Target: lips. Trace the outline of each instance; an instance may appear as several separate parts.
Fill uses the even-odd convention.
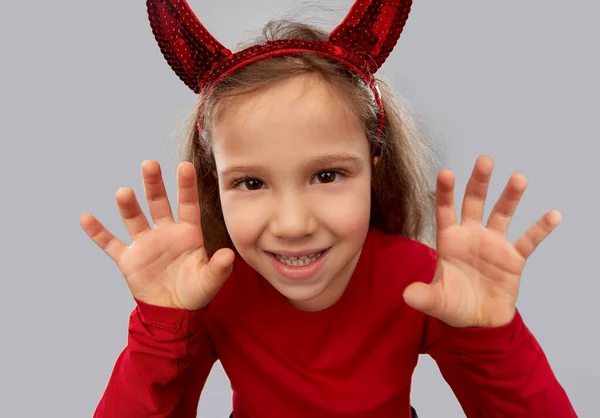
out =
[[[326,259],[329,252],[329,248],[324,250],[311,250],[293,253],[287,252],[279,253],[267,252],[273,266],[278,273],[289,280],[307,280],[317,275],[323,267]]]

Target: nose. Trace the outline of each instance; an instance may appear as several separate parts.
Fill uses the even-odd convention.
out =
[[[270,223],[270,229],[272,234],[277,237],[285,239],[296,239],[305,237],[315,233],[317,229],[317,220],[313,211],[314,207],[306,197],[300,193],[293,192],[284,194],[277,200],[272,203],[276,206],[272,208],[272,217]]]

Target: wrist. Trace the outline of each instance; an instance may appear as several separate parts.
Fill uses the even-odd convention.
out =
[[[510,324],[514,320],[517,313],[516,306],[512,305],[501,309],[495,309],[480,316],[480,318],[474,322],[475,323],[469,326],[472,328],[499,328],[504,327]]]
[[[192,332],[200,327],[203,322],[206,312],[206,308],[195,310],[189,310],[182,308],[168,307],[150,304],[141,300],[134,298],[137,305],[136,310],[139,314],[142,321],[145,325],[175,331]]]
[[[520,338],[524,325],[523,321],[518,310],[516,310],[510,322],[502,325],[491,327],[485,327],[477,326],[458,328],[447,324],[440,321],[440,329],[445,340],[449,345],[456,348],[460,347],[478,350],[481,349],[485,351],[494,350],[504,350],[505,347],[512,346],[514,342]]]

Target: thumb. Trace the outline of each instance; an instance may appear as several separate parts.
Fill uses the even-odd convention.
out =
[[[235,256],[232,250],[227,248],[222,248],[213,254],[206,267],[207,274],[205,286],[206,291],[213,295],[217,292],[232,272],[233,267],[233,263]]]
[[[443,306],[442,300],[442,296],[436,287],[436,286],[420,282],[415,282],[406,287],[403,293],[404,301],[411,307],[430,316],[437,317]]]

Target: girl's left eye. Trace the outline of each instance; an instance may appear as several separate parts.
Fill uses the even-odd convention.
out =
[[[343,173],[337,170],[331,170],[327,171],[324,171],[319,173],[314,177],[314,181],[316,182],[325,184],[326,183],[330,183],[335,182],[335,181],[343,176]]]

